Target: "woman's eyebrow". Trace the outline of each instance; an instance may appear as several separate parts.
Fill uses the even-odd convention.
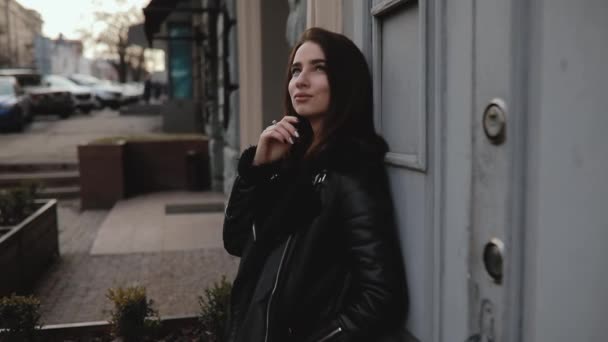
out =
[[[327,62],[326,61],[325,59],[313,59],[312,61],[311,59],[309,63],[313,65],[319,64],[323,64]],[[291,67],[301,67],[302,63],[300,62],[294,62]]]

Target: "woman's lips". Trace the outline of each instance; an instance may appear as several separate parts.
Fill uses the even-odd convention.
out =
[[[293,97],[296,102],[305,102],[312,98],[312,96],[310,95],[297,95]]]

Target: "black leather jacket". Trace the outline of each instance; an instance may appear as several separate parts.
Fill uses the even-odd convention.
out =
[[[235,182],[226,211],[223,230],[224,246],[230,254],[241,257],[239,270],[233,286],[229,328],[227,342],[350,341],[379,341],[404,321],[408,305],[404,268],[398,242],[388,181],[382,157],[356,148],[330,150],[312,162],[288,166],[277,164],[255,167],[251,165],[256,150],[252,147],[244,152],[239,163],[239,174]]]

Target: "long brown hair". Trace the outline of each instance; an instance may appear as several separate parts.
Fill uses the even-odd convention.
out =
[[[372,81],[368,65],[364,56],[356,45],[349,39],[343,35],[315,27],[305,30],[292,50],[289,59],[285,87],[284,103],[286,115],[297,115],[291,101],[288,87],[291,76],[290,70],[297,50],[304,43],[309,41],[318,44],[321,48],[325,55],[328,79],[330,88],[330,105],[318,138],[318,143],[308,151],[307,155],[314,155],[325,148],[329,144],[337,142],[354,141],[368,146],[372,145],[381,149],[377,152],[384,154],[387,149],[386,142],[375,133],[373,114],[373,98]]]

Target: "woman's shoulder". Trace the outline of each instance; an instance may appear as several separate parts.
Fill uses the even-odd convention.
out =
[[[384,171],[384,158],[387,149],[386,144],[380,137],[380,140],[376,141],[344,140],[335,143],[327,147],[325,153],[324,160],[328,170],[334,174],[350,178],[364,178]]]

